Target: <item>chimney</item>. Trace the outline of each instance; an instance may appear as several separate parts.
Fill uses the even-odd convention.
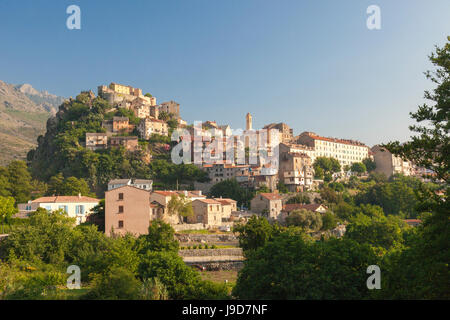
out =
[[[81,193],[78,193],[78,198],[81,199]]]
[[[198,192],[199,196],[203,195],[202,194],[202,191],[200,189]]]
[[[186,198],[188,195],[188,191],[186,190],[184,190],[184,194]]]

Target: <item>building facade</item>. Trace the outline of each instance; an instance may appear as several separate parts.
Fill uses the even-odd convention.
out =
[[[168,126],[166,122],[161,120],[148,117],[140,121],[138,128],[138,132],[139,132],[141,138],[146,140],[150,139],[150,138],[152,134],[156,134],[166,136],[168,136],[169,132],[168,131]]]
[[[77,225],[86,221],[86,218],[90,213],[93,208],[99,204],[99,200],[94,198],[79,195],[77,196],[57,196],[43,197],[33,200],[31,200],[26,203],[18,204],[19,213],[21,216],[25,216],[30,213],[35,211],[39,208],[43,208],[49,211],[55,211],[61,209],[65,211],[69,217],[76,219],[76,223]]]

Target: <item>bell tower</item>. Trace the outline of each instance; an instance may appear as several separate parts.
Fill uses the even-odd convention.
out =
[[[246,118],[246,128],[247,132],[248,130],[252,130],[252,117],[250,113],[247,113]]]

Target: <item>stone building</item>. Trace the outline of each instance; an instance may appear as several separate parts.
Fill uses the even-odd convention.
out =
[[[166,122],[158,119],[148,117],[146,118],[141,120],[138,127],[138,131],[140,135],[141,138],[146,140],[150,139],[150,138],[152,134],[156,134],[166,136],[168,136],[169,132],[168,131],[168,126]]]
[[[311,158],[307,155],[303,153],[284,152],[280,153],[280,157],[278,174],[279,178],[287,187],[290,192],[296,192],[308,190],[311,188],[313,181],[314,176]]]
[[[251,211],[265,216],[270,219],[274,220],[278,219],[280,213],[282,209],[282,198],[280,194],[276,193],[257,193],[251,201]]]
[[[412,164],[410,161],[401,159],[401,158],[394,155],[386,149],[376,144],[371,150],[373,154],[373,156],[376,166],[375,172],[381,173],[385,174],[388,178],[395,174],[402,174],[406,176],[410,176],[414,173],[414,169]]]
[[[222,215],[223,215],[221,202],[213,199],[197,199],[192,201],[192,205],[194,213],[193,216],[188,217],[188,223],[202,223],[206,225],[216,227],[222,225]]]
[[[130,102],[134,101],[137,98],[144,100],[146,104],[152,105],[156,105],[156,98],[144,96],[141,89],[119,84],[113,82],[108,86],[103,85],[98,87],[98,95],[102,98],[106,100],[110,105],[115,106],[127,101]]]
[[[86,140],[85,144],[87,149],[92,150],[106,149],[108,144],[108,138],[106,133],[86,133]]]
[[[180,104],[172,100],[170,101],[161,103],[159,106],[159,113],[164,112],[173,114],[176,119],[179,119],[180,117]]]
[[[110,146],[113,147],[118,147],[123,146],[126,150],[131,151],[136,151],[138,148],[138,137],[134,136],[112,136],[114,137],[110,137]]]
[[[290,128],[287,124],[283,123],[272,123],[263,127],[263,129],[270,130],[274,130],[272,129],[278,130],[279,134],[279,140],[277,140],[281,143],[282,142],[286,143],[290,142],[293,138],[293,129]]]

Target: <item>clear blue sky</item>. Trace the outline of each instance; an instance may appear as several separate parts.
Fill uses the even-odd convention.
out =
[[[306,130],[327,136],[358,139],[370,145],[395,139],[403,141],[409,138],[409,113],[423,102],[423,91],[431,86],[422,73],[431,67],[427,57],[435,45],[442,45],[450,33],[450,0],[417,1],[357,0],[327,1],[273,0],[192,0],[126,1],[42,1],[1,0],[0,8],[0,79],[10,83],[30,83],[37,89],[68,97],[77,95],[81,90],[92,89],[112,81],[139,87],[157,97],[159,102],[172,99],[181,103],[181,116],[189,122],[196,120],[215,120],[222,124],[228,123],[234,128],[243,128],[245,113],[252,112],[255,128],[271,122],[287,122],[297,134]],[[66,7],[74,3],[81,7],[82,30],[66,29]],[[381,7],[381,30],[368,30],[366,26],[366,9],[371,3]]]

